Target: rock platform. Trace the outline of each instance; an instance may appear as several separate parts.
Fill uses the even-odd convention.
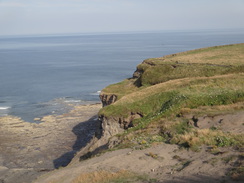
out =
[[[78,151],[88,143],[93,137],[96,130],[100,124],[97,118],[97,114],[102,106],[101,104],[90,104],[92,105],[76,106],[70,111],[61,115],[49,115],[38,119],[37,123],[32,123],[26,122],[17,117],[12,116],[0,117],[0,183],[27,183],[32,182],[35,178],[48,171],[65,166],[71,161],[77,151]]]

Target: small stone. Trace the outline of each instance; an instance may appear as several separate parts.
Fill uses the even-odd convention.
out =
[[[35,120],[33,121],[40,121],[42,119],[37,117],[33,119]]]

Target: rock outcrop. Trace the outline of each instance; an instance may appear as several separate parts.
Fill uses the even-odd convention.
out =
[[[104,107],[113,103],[117,100],[118,97],[114,94],[107,94],[101,93],[100,96],[99,96],[103,106]]]
[[[133,113],[133,112],[129,114],[128,117],[124,118],[125,117],[121,117],[115,118],[117,117],[111,117],[99,116],[100,121],[101,121],[103,132],[103,136],[110,137],[115,135],[121,132],[122,132],[127,129],[134,126],[132,122],[133,122],[134,119],[137,119],[142,117],[142,115],[138,113]]]
[[[134,127],[132,121],[135,119],[141,118],[142,116],[141,114],[137,113],[130,113],[130,115],[129,116],[125,118],[121,117],[115,118],[117,117],[106,117],[102,115],[100,116],[99,117],[100,124],[100,128],[96,130],[96,132],[92,140],[82,149],[81,150],[72,161],[71,164],[72,164],[78,161],[77,160],[81,161],[89,158],[98,153],[102,150],[109,148],[113,148],[115,146],[120,143],[120,141],[116,136],[117,134],[122,133],[122,132],[130,127]]]

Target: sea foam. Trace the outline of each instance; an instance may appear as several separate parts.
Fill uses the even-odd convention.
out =
[[[0,110],[6,110],[10,108],[10,107],[5,106],[7,107],[3,106],[5,107],[0,107]]]
[[[102,91],[96,91],[98,92],[90,93],[90,95],[94,95],[99,96],[101,92]]]

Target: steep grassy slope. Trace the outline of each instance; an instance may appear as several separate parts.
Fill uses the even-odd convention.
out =
[[[157,137],[162,140],[180,144],[187,143],[179,141],[180,135],[200,130],[194,127],[186,116],[190,114],[192,116],[204,106],[205,115],[212,114],[215,110],[215,114],[226,113],[234,110],[230,106],[235,104],[235,110],[243,110],[244,92],[244,44],[219,46],[201,49],[170,55],[160,58],[148,59],[138,66],[133,78],[127,79],[117,84],[111,85],[104,89],[101,96],[112,95],[116,96],[116,101],[112,104],[105,107],[101,110],[99,114],[101,118],[112,119],[118,119],[118,123],[122,124],[121,127],[130,128],[119,138],[124,142],[128,143],[128,136],[132,139],[142,136],[150,136],[153,132]],[[229,145],[238,144],[240,147],[244,145],[242,138],[243,134],[235,134],[227,136],[235,140]],[[201,142],[215,145],[218,143],[216,139],[218,135],[225,136],[215,133],[212,143],[206,140]],[[211,131],[205,135],[210,136]],[[132,117],[137,113],[137,118]],[[177,131],[177,128],[182,129]]]

